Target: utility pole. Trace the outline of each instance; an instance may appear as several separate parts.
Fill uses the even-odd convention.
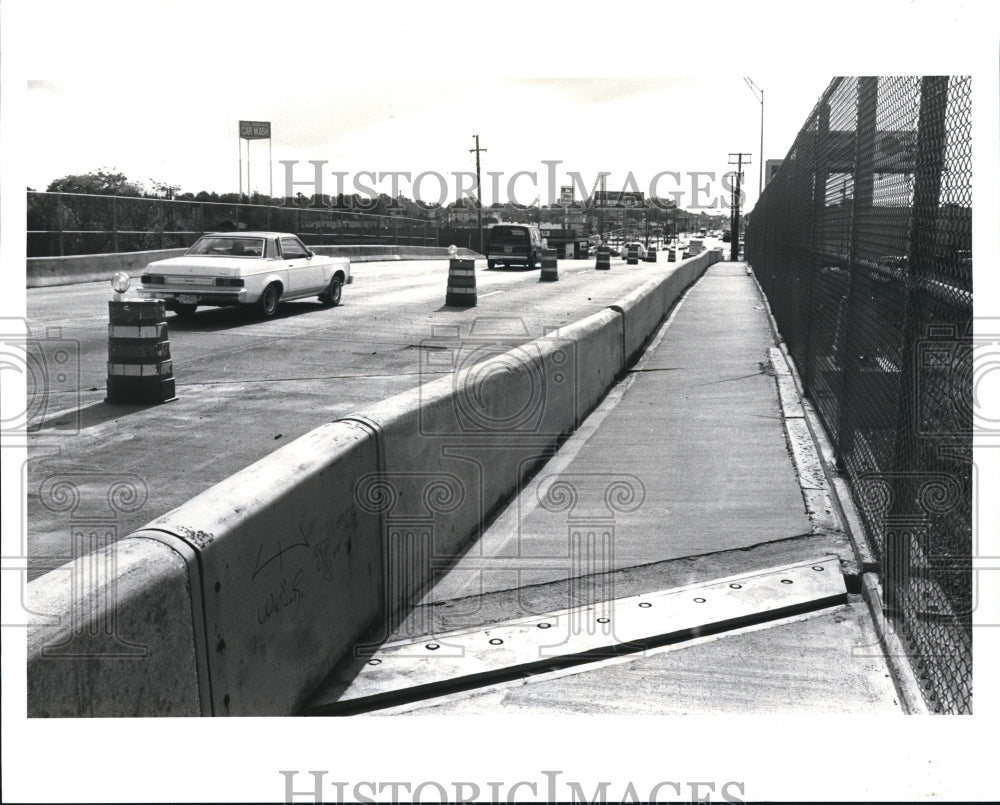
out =
[[[476,145],[475,149],[470,149],[470,153],[475,152],[476,157],[477,195],[477,219],[479,235],[479,250],[481,254],[485,253],[483,232],[482,217],[481,181],[480,174],[480,152],[486,152],[487,149],[481,149],[479,145],[479,134],[474,135]]]
[[[729,165],[737,164],[736,184],[734,188],[732,204],[731,247],[731,254],[730,259],[734,261],[738,260],[739,250],[740,207],[743,158],[746,157],[746,163],[750,164],[751,153],[740,152],[729,154]],[[737,161],[734,163],[734,156]]]

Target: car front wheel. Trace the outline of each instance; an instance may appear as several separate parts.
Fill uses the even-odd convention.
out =
[[[197,304],[177,304],[175,310],[178,317],[184,319],[190,319],[195,313],[197,308]]]
[[[277,310],[280,293],[277,283],[272,283],[265,288],[257,304],[260,314],[265,317],[270,318],[274,316]]]
[[[339,278],[335,277],[331,279],[329,287],[319,298],[322,304],[329,307],[335,306],[339,304],[341,300],[342,290],[342,284]]]

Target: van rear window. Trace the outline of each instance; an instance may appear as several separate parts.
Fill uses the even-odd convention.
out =
[[[517,227],[510,227],[498,226],[491,229],[490,234],[491,238],[503,238],[517,240],[528,240],[528,230]]]

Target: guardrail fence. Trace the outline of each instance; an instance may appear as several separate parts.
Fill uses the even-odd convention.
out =
[[[27,257],[38,257],[126,252],[184,247],[190,246],[203,232],[238,229],[291,232],[298,235],[309,245],[374,244],[434,246],[454,244],[467,247],[478,242],[478,229],[448,228],[435,220],[315,207],[282,206],[70,193],[27,191]]]
[[[746,255],[767,296],[780,329],[833,445],[839,466],[850,485],[876,556],[886,611],[903,640],[932,712],[971,713],[972,683],[972,439],[975,428],[990,427],[973,417],[971,80],[964,76],[836,78],[826,89],[746,223]]]

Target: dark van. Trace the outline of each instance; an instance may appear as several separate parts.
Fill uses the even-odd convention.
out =
[[[487,250],[487,267],[492,270],[498,263],[506,266],[519,265],[532,269],[536,268],[541,257],[543,244],[539,228],[533,225],[520,225],[498,224],[490,228]]]

